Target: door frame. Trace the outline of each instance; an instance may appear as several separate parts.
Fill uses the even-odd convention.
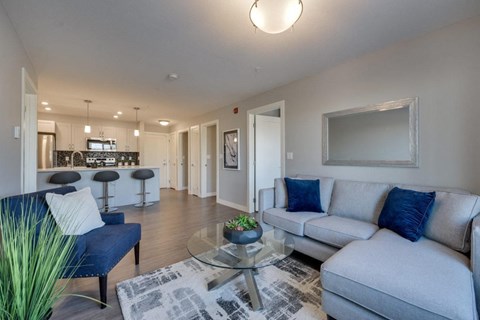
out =
[[[198,145],[199,154],[200,152],[200,125],[194,125],[189,127],[188,138],[188,155],[189,159],[188,172],[188,194],[193,194],[192,187],[192,181],[191,177],[192,173],[192,142],[192,131],[198,129],[198,139],[199,137]],[[198,174],[197,176],[199,181],[198,182],[200,188],[200,169],[197,163],[197,170],[196,168]],[[200,153],[199,155],[198,153],[199,163],[200,161]],[[198,190],[198,194],[201,191],[199,190]],[[195,195],[199,196],[199,194]]]
[[[255,115],[276,110],[280,110],[281,134],[281,172],[282,176],[285,176],[285,101],[281,100],[273,103],[256,108],[247,111],[247,121],[248,125],[247,136],[248,145],[247,152],[247,162],[248,160],[247,173],[248,180],[247,187],[247,204],[248,212],[251,213],[255,212],[255,200],[258,201],[255,197],[255,132],[254,125]]]
[[[20,130],[21,140],[21,193],[27,193],[37,191],[37,143],[37,101],[38,93],[37,88],[25,68],[21,68],[22,83],[21,102],[21,126]],[[27,96],[28,94],[32,94],[35,98],[33,102]]]
[[[179,156],[182,154],[181,149],[181,145],[179,141],[180,141],[182,136],[181,135],[186,133],[187,135],[187,157],[189,153],[188,151],[189,149],[188,143],[189,144],[189,128],[181,130],[176,131],[177,139],[177,189],[175,190],[188,190],[189,188],[189,163],[185,164],[186,163],[183,164],[187,166],[187,184],[185,185],[183,184],[184,176],[183,172],[180,172],[182,169],[179,163],[181,161]],[[182,184],[181,188],[179,187],[180,175],[182,176]]]
[[[200,163],[201,167],[200,182],[200,197],[203,198],[211,196],[218,195],[219,189],[219,160],[218,162],[219,154],[219,119],[201,124],[200,131]],[[206,168],[207,160],[207,129],[215,125],[215,155],[214,159],[216,166],[216,182],[215,194],[211,193],[207,193],[207,172]]]

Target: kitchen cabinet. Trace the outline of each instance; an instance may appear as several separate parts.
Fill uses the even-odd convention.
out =
[[[137,142],[138,138],[134,136],[134,129],[120,128],[116,128],[116,132],[117,151],[130,152],[137,152]]]
[[[94,125],[90,127],[92,128],[91,133],[89,133],[89,137],[107,139],[115,139],[116,132],[116,128],[115,127],[111,127],[99,126]]]
[[[80,124],[76,124],[66,123],[57,122],[55,131],[56,133],[56,150],[69,150],[71,151],[76,150],[80,151],[86,149],[86,143],[85,139],[84,126]]]

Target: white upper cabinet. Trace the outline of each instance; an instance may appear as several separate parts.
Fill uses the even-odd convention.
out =
[[[84,126],[80,124],[76,124],[66,123],[57,122],[55,127],[56,137],[56,150],[69,150],[71,151],[76,150],[80,151],[82,150],[86,150],[86,143],[85,139]]]

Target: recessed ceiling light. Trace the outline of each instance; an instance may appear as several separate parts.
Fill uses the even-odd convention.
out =
[[[158,120],[159,124],[163,126],[168,126],[170,122],[169,120]]]
[[[122,111],[118,111],[117,113],[118,115],[122,115],[124,113]]]
[[[113,115],[113,118],[118,119],[120,117],[117,115]]]
[[[53,109],[50,107],[45,107],[44,109],[47,111],[51,111]]]
[[[41,104],[45,106],[46,106],[50,104],[46,101],[42,101]]]

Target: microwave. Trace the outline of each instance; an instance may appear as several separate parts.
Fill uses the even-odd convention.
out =
[[[86,141],[86,146],[88,151],[116,151],[116,139],[91,138],[87,138]]]

